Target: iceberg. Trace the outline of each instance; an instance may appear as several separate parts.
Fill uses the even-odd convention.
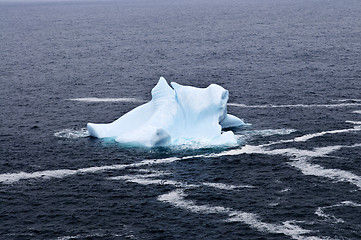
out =
[[[232,131],[226,131],[222,132],[222,129],[243,126],[245,123],[237,117],[227,113],[227,104],[229,92],[222,87],[216,84],[212,84],[206,88],[198,88],[190,86],[183,86],[174,82],[169,86],[165,78],[161,77],[156,85],[151,92],[152,100],[132,110],[111,123],[105,124],[100,124],[88,123],[87,128],[90,135],[97,138],[114,138],[116,142],[139,146],[154,147],[200,143],[207,146],[224,145],[237,145],[237,139]]]

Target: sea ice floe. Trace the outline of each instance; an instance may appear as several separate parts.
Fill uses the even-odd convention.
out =
[[[176,83],[172,82],[170,87],[165,79],[161,77],[158,83],[151,91],[152,97],[151,101],[140,106],[134,109],[113,122],[108,124],[100,124],[88,123],[87,128],[91,136],[99,138],[113,138],[120,143],[150,147],[176,145],[183,144],[187,142],[193,143],[196,141],[208,146],[221,145],[237,145],[237,139],[232,131],[222,132],[222,128],[229,128],[244,125],[244,122],[240,119],[227,113],[228,91],[216,84],[212,84],[206,88],[199,88],[188,86],[183,86]]]

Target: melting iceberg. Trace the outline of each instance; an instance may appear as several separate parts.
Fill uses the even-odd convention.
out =
[[[222,128],[229,128],[244,125],[244,122],[240,119],[227,113],[228,91],[216,84],[212,84],[206,88],[198,88],[189,86],[185,86],[172,82],[170,87],[165,79],[162,76],[156,86],[151,91],[152,98],[151,101],[132,110],[113,122],[108,124],[100,124],[88,123],[87,128],[90,135],[99,138],[113,138],[120,143],[151,147],[177,145],[188,143],[201,143],[209,146],[220,145],[233,145],[237,144],[237,140],[232,131],[222,132]]]

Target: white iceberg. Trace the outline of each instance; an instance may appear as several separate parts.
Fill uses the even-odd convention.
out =
[[[158,83],[151,91],[152,97],[151,101],[132,110],[113,122],[108,124],[100,124],[88,123],[87,128],[90,135],[99,138],[114,138],[116,142],[127,144],[150,147],[177,145],[188,143],[201,143],[209,146],[220,145],[233,145],[237,144],[237,139],[232,131],[222,132],[222,128],[229,128],[244,125],[244,122],[240,119],[227,113],[228,91],[216,84],[212,84],[206,88],[199,88],[188,86],[183,86],[176,83],[172,82],[170,87],[165,79],[161,77]]]

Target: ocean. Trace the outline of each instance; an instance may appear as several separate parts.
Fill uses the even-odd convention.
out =
[[[154,0],[2,1],[0,8],[0,239],[247,239],[361,239],[361,1],[313,0],[184,0],[178,1]],[[233,130],[239,140],[239,145],[234,147],[181,146],[165,148],[144,148],[124,146],[113,141],[90,138],[85,128],[88,122],[101,123],[112,122],[132,109],[150,100],[150,92],[161,76],[183,85],[202,87],[215,83],[229,90],[228,112],[243,119],[249,125]]]

